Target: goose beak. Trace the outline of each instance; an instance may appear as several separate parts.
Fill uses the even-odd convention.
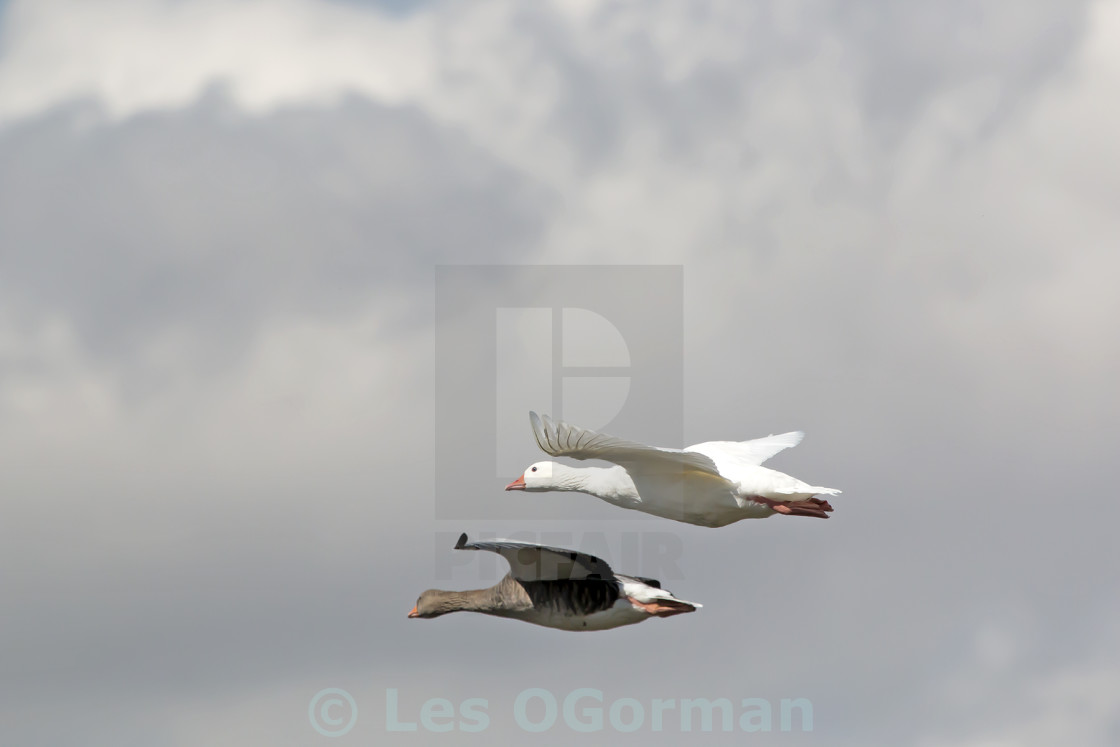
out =
[[[516,490],[525,490],[526,488],[524,476],[522,475],[505,487],[505,491]]]
[[[416,606],[414,606],[410,612],[407,614],[408,618],[414,618],[419,617],[419,614]]]

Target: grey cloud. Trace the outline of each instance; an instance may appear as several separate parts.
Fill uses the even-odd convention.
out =
[[[399,287],[426,285],[430,265],[481,257],[500,262],[522,252],[540,230],[546,194],[454,132],[444,131],[418,110],[386,107],[356,98],[339,107],[285,111],[263,118],[241,116],[216,94],[189,111],[166,114],[145,114],[116,125],[82,125],[82,108],[64,110],[0,132],[0,283],[7,303],[30,314],[59,314],[71,321],[90,350],[111,356],[129,352],[169,328],[184,326],[205,338],[245,338],[269,313],[332,315]]]
[[[628,133],[652,125],[670,150],[693,148],[708,140],[726,136],[751,116],[750,106],[767,106],[765,99],[751,99],[752,90],[777,74],[800,71],[826,54],[837,53],[848,85],[855,91],[863,120],[885,150],[896,147],[934,97],[977,81],[991,84],[977,132],[985,136],[1006,121],[1047,80],[1057,75],[1085,34],[1088,4],[1046,0],[1027,7],[959,1],[915,9],[877,0],[853,3],[825,1],[792,6],[779,0],[735,7],[716,2],[690,4],[678,28],[664,28],[655,15],[637,20],[635,10],[609,4],[601,5],[587,31],[598,43],[579,43],[547,11],[522,9],[512,19],[521,34],[534,41],[532,67],[553,69],[557,94],[550,124],[558,138],[578,153],[587,167],[623,146]],[[715,26],[739,45],[732,59],[705,59],[701,52],[698,64],[684,77],[666,77],[666,58],[673,41],[688,45],[691,32]],[[749,142],[740,142],[736,158],[745,162],[757,157]],[[662,33],[651,39],[650,28]]]
[[[714,530],[620,517],[586,496],[494,496],[493,501],[534,500],[551,514],[594,518],[525,527],[535,531],[673,531],[681,538],[683,577],[666,586],[706,605],[700,613],[593,636],[575,636],[464,614],[434,621],[404,619],[418,592],[432,585],[472,586],[472,566],[448,582],[438,577],[439,533],[507,530],[481,522],[449,525],[431,520],[432,382],[428,375],[400,376],[336,413],[258,406],[225,412],[204,377],[163,412],[127,402],[105,432],[75,444],[0,424],[6,443],[36,444],[38,460],[7,466],[0,478],[14,514],[3,523],[5,621],[3,703],[15,739],[90,743],[90,731],[145,745],[207,742],[301,744],[318,739],[307,723],[307,699],[324,686],[351,688],[364,709],[353,743],[379,743],[383,689],[397,686],[412,713],[428,697],[490,697],[495,725],[481,737],[521,735],[504,706],[524,687],[602,688],[609,698],[810,697],[817,712],[813,734],[768,736],[785,744],[901,744],[995,733],[1036,707],[1016,686],[1115,660],[1111,498],[1114,386],[1092,388],[1037,338],[1011,359],[991,354],[1014,324],[964,330],[945,323],[944,298],[963,298],[977,322],[1042,287],[1065,256],[1011,207],[962,215],[953,194],[970,174],[937,172],[944,184],[925,184],[905,206],[840,178],[828,193],[806,199],[797,188],[726,202],[728,221],[685,248],[686,442],[804,428],[809,436],[772,466],[844,490],[829,521],[773,519]],[[418,111],[360,102],[249,119],[226,109],[219,96],[191,109],[74,130],[74,112],[62,112],[0,132],[0,284],[5,314],[64,314],[93,355],[132,372],[123,389],[160,386],[129,354],[184,324],[202,338],[199,365],[288,318],[344,324],[363,298],[399,290],[409,309],[370,344],[409,373],[430,370],[429,283],[435,262],[535,262],[565,200]],[[776,165],[796,187],[845,167],[823,147],[784,161],[772,154],[784,141],[746,143],[738,134],[753,114],[742,95],[754,75],[782,69],[793,82],[827,37],[842,39],[860,95],[859,121],[875,133],[871,167],[884,183],[895,174],[891,150],[931,97],[982,76],[994,77],[999,124],[1067,63],[1083,23],[1083,6],[986,6],[995,15],[978,19],[964,2],[933,10],[835,3],[783,25],[766,17],[743,29],[744,58],[704,64],[680,81],[661,80],[658,47],[635,34],[628,66],[613,68],[525,10],[518,21],[563,76],[549,131],[593,172],[644,125],[655,130],[682,175],[735,192],[698,154],[710,141],[751,151],[743,169]],[[604,261],[640,262],[643,246],[615,246]],[[64,713],[47,724],[35,697],[49,691]],[[260,372],[246,366],[231,389],[250,397]],[[219,461],[209,441],[226,433],[232,456]],[[932,224],[944,225],[945,246],[921,240]],[[289,395],[306,409],[318,402],[292,382]],[[826,116],[807,131],[817,145],[831,129]],[[642,729],[633,742],[680,742]],[[557,729],[543,742],[569,744],[574,735]],[[1086,402],[1099,404],[1097,419],[1076,414]],[[973,154],[982,174],[1000,166]],[[1098,321],[1101,345],[1116,322]],[[293,435],[270,441],[270,423]],[[980,148],[988,131],[965,134]]]
[[[839,27],[841,35],[863,62],[862,95],[871,121],[882,124],[879,135],[896,134],[936,92],[986,78],[996,81],[998,102],[993,108],[993,124],[1015,111],[1021,98],[1058,72],[1085,32],[1089,4],[1045,1],[1023,6],[964,2],[907,8],[889,2],[835,3],[830,20]]]

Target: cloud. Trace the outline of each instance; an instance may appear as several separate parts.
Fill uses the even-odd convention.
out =
[[[490,697],[495,721],[486,736],[522,734],[504,706],[530,684],[561,693],[591,685],[613,698],[810,697],[817,717],[804,743],[1000,743],[1075,729],[1084,744],[1110,744],[1115,672],[1099,663],[1117,642],[1097,621],[1112,619],[1108,528],[1117,511],[1106,491],[1118,404],[1115,220],[1116,12],[1106,3],[898,8],[880,3],[436,4],[393,18],[361,5],[290,3],[8,3],[0,24],[0,484],[7,511],[0,533],[6,599],[4,717],[22,740],[164,743],[307,743],[307,700],[324,686],[350,689],[363,711],[355,737],[378,741],[385,687],[397,687],[412,713],[429,697]],[[685,266],[686,443],[805,428],[808,438],[773,466],[845,491],[830,522],[768,520],[711,531],[624,516],[584,496],[531,496],[571,521],[441,523],[432,520],[432,267],[438,263],[680,263]],[[706,604],[701,614],[583,638],[477,616],[410,622],[403,614],[424,587],[492,582],[473,564],[441,578],[442,533],[603,532],[612,550],[621,531],[671,531],[685,550],[673,591]],[[66,717],[50,719],[35,694],[49,693]],[[463,380],[465,394],[494,382]]]
[[[145,114],[119,124],[76,129],[74,119],[82,110],[62,112],[0,132],[0,157],[6,165],[0,178],[0,239],[7,247],[0,284],[8,304],[27,313],[65,315],[89,349],[116,356],[168,332],[206,344],[225,337],[239,343],[264,314],[330,314],[377,297],[391,297],[399,285],[428,282],[414,268],[460,258],[465,246],[481,246],[478,256],[501,262],[520,250],[539,230],[547,194],[455,133],[445,133],[421,113],[352,99],[328,110],[291,110],[260,119],[241,115],[219,93],[178,115]]]
[[[194,104],[215,81],[226,81],[242,106],[259,114],[295,102],[333,103],[349,91],[392,103],[400,102],[428,76],[425,67],[432,54],[425,49],[424,17],[389,19],[376,12],[339,4],[286,0],[282,2],[200,2],[184,3],[117,0],[94,7],[69,0],[40,3],[12,2],[6,10],[3,41],[4,63],[0,78],[1,120],[36,115],[62,102],[90,97],[98,100],[112,117],[126,117],[141,111],[175,109]]]

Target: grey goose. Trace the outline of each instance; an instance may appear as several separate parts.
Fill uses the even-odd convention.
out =
[[[604,560],[586,553],[522,542],[500,540],[469,543],[464,532],[453,549],[460,550],[483,550],[499,554],[510,563],[510,572],[495,585],[485,589],[462,591],[427,590],[421,594],[408,618],[432,618],[455,611],[469,611],[510,618],[557,629],[576,631],[603,630],[640,622],[652,617],[665,617],[694,611],[702,605],[675,598],[655,580],[616,574]]]

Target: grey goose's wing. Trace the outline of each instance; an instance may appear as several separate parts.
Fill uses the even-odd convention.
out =
[[[588,554],[564,549],[508,540],[468,542],[467,534],[462,533],[454,549],[483,550],[498,553],[510,563],[512,577],[520,581],[548,581],[597,579],[607,581],[614,579],[614,573],[606,561]]]

